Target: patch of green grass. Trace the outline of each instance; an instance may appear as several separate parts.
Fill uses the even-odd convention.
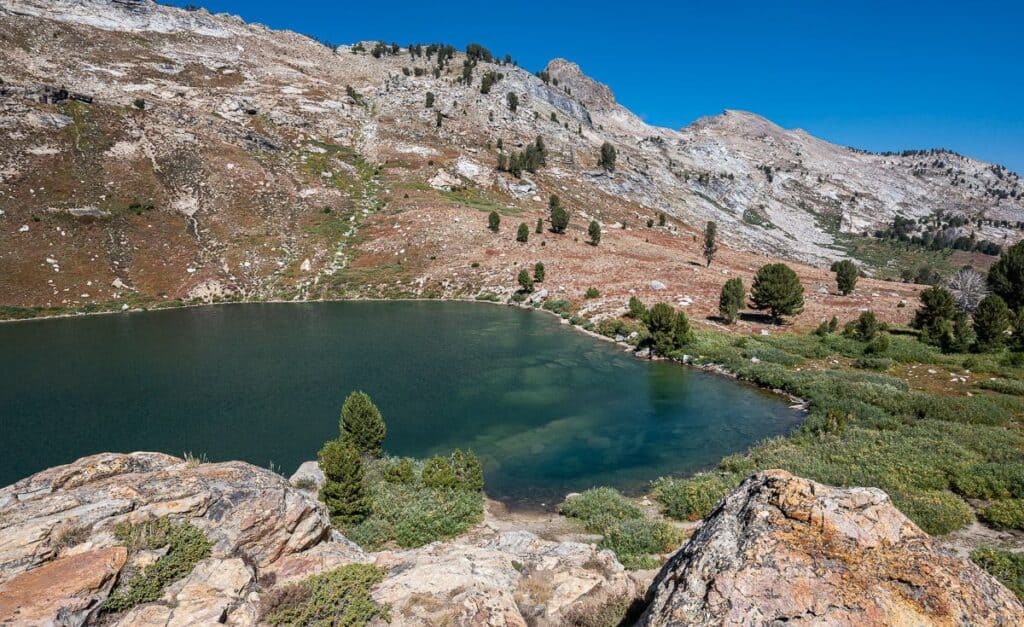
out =
[[[261,600],[261,622],[273,625],[311,625],[350,626],[365,625],[376,619],[387,622],[390,618],[389,607],[375,604],[371,595],[372,588],[383,580],[385,572],[382,568],[369,564],[349,564],[323,574],[311,577],[300,582],[272,589]]]
[[[1011,380],[1005,379],[993,379],[981,381],[977,387],[998,392],[1004,394],[1019,396],[1024,396],[1024,381]]]
[[[971,559],[979,566],[997,579],[1020,599],[1024,602],[1024,554],[1016,553],[991,547],[984,547],[974,550],[971,554]]]
[[[160,549],[167,547],[167,553],[155,562],[127,577],[123,576],[101,607],[103,611],[116,612],[125,611],[140,604],[158,600],[167,586],[183,578],[190,573],[197,563],[211,554],[211,544],[200,530],[188,523],[175,523],[165,517],[140,524],[120,524],[115,527],[114,536],[131,551]]]
[[[967,466],[953,478],[954,489],[959,493],[969,498],[991,500],[995,499],[1024,498],[1024,463],[1018,462],[1008,462],[996,463],[991,462]]]
[[[902,272],[906,269],[915,270],[924,266],[930,267],[940,274],[945,275],[951,272],[951,250],[934,251],[921,247],[890,240],[882,240],[871,237],[862,237],[841,233],[836,235],[836,247],[848,253],[851,257],[876,270],[876,277],[888,280],[900,280]]]
[[[440,191],[440,195],[450,201],[458,204],[485,212],[497,211],[500,215],[517,216],[522,213],[520,209],[516,207],[506,205],[495,200],[483,191],[476,188],[459,188],[451,191]]]
[[[768,218],[763,216],[755,210],[746,207],[742,215],[743,222],[755,226],[757,226],[768,229],[772,229],[776,227]]]

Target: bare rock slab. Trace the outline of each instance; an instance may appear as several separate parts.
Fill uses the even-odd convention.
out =
[[[1024,608],[1014,595],[976,565],[939,548],[930,537],[899,512],[882,490],[866,488],[833,488],[775,470],[759,473],[747,479],[721,503],[678,554],[665,564],[648,593],[649,605],[641,619],[641,625],[762,625],[786,623],[792,625],[1024,625]]]

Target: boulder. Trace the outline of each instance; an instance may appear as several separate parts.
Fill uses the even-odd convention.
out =
[[[829,487],[774,469],[751,476],[721,502],[684,547],[662,569],[648,593],[649,604],[641,619],[641,625],[765,625],[770,624],[829,625],[1024,625],[1024,608],[1014,595],[976,565],[943,550],[891,504],[887,495],[879,489]]]
[[[318,489],[324,485],[325,481],[325,476],[317,461],[311,460],[302,463],[293,475],[289,478],[289,482],[294,486],[300,486],[306,483]]]
[[[586,543],[549,541],[489,519],[461,537],[415,549],[367,553],[330,527],[328,514],[313,492],[294,487],[277,474],[241,462],[197,463],[157,453],[99,454],[39,473],[0,490],[0,624],[81,624],[92,619],[120,573],[150,565],[165,554],[162,550],[128,552],[112,534],[114,524],[165,516],[191,523],[203,531],[213,546],[211,555],[163,591],[160,600],[136,606],[122,614],[102,617],[106,624],[156,626],[212,624],[255,625],[260,615],[260,596],[269,590],[353,563],[374,563],[386,570],[385,580],[372,590],[375,600],[391,605],[392,624],[413,625],[453,624],[558,625],[629,605],[639,597],[643,587],[608,552]],[[314,474],[312,461],[296,472]]]

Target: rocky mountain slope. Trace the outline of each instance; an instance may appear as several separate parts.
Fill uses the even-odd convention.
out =
[[[331,48],[299,34],[273,30],[232,17],[160,6],[148,0],[0,0],[0,234],[0,304],[25,307],[118,308],[174,299],[319,298],[370,296],[465,297],[511,291],[519,268],[543,259],[563,296],[576,298],[591,284],[607,296],[590,307],[619,308],[624,295],[646,292],[654,279],[671,290],[662,297],[705,302],[729,273],[745,276],[767,256],[809,263],[798,270],[808,282],[829,282],[821,266],[843,255],[844,235],[881,227],[895,216],[920,217],[943,211],[994,220],[1024,221],[1019,176],[1002,168],[950,153],[875,155],[839,147],[744,112],[728,111],[677,131],[648,125],[616,102],[612,92],[563,59],[550,62],[541,78],[510,64],[479,59],[462,81],[465,53],[457,52],[438,71],[438,54],[414,56],[407,47],[374,55],[374,42]],[[499,155],[522,151],[541,136],[547,165],[520,178],[495,170]],[[707,219],[717,220],[725,250],[711,272],[692,266],[698,251],[693,235]],[[548,195],[557,194],[572,216],[568,235],[533,234],[534,222],[547,217]],[[998,242],[1012,241],[1021,231],[984,224],[976,236]],[[613,173],[597,166],[602,143],[613,143],[619,155]],[[606,233],[599,248],[584,244],[589,220],[600,220]],[[486,213],[495,210],[504,217],[498,234],[486,230]],[[531,241],[517,244],[513,232],[520,221],[530,225]],[[908,294],[888,286],[890,306]],[[662,212],[669,217],[665,226],[645,226]],[[485,94],[481,84],[489,72],[496,81]]]
[[[374,564],[385,573],[371,591],[374,602],[388,605],[390,625],[572,625],[611,624],[643,610],[643,624],[831,624],[884,625],[1021,624],[1024,608],[1007,589],[969,562],[939,549],[876,489],[833,489],[774,470],[751,477],[723,501],[686,545],[663,568],[643,600],[650,579],[642,573],[626,573],[609,551],[599,551],[591,543],[547,541],[523,530],[503,528],[489,518],[462,537],[409,550],[362,551],[331,528],[325,509],[312,492],[294,487],[277,474],[242,463],[201,464],[155,453],[99,454],[39,473],[0,490],[0,623],[78,625],[89,622],[124,625],[260,624],[268,600],[283,586],[349,564]],[[116,534],[119,525],[158,519],[194,525],[210,543],[210,552],[152,599],[115,613],[99,611],[115,583],[168,554],[165,547],[143,550],[127,546]]]

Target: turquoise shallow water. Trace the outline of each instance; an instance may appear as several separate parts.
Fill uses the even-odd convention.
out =
[[[474,449],[484,460],[488,494],[513,505],[534,506],[556,502],[565,493],[603,484],[637,492],[656,476],[696,471],[765,437],[788,432],[801,418],[783,399],[741,383],[669,363],[640,361],[605,343],[561,327],[554,316],[513,308],[453,302],[349,302],[296,304],[247,304],[0,324],[0,486],[45,468],[96,452],[146,450],[204,455],[211,461],[241,459],[289,474],[304,460],[313,459],[322,441],[336,435],[339,407],[351,389],[368,391],[382,410],[389,428],[385,448],[392,454],[422,456],[461,447]]]

